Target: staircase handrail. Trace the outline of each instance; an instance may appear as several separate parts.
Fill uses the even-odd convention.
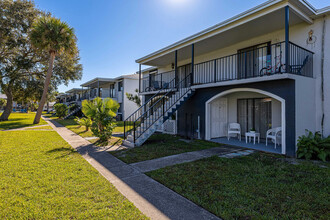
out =
[[[149,99],[147,102],[142,105],[135,111],[129,116],[124,120],[124,139],[126,139],[126,122],[132,121],[131,122],[135,123],[136,120],[133,122],[131,119],[133,116],[144,107],[148,105],[153,99],[154,98],[160,94],[165,92],[166,91],[170,89],[166,87],[161,88],[156,94],[155,94],[150,98]],[[175,82],[176,78],[175,77],[168,83],[168,87]]]
[[[147,130],[160,118],[164,115],[167,110],[171,108],[177,101],[178,100],[183,96],[189,91],[191,90],[191,83],[186,87],[187,91],[180,97],[177,98],[173,105],[169,106],[165,111],[164,106],[164,101],[165,99],[172,91],[177,89],[178,88],[180,89],[179,85],[183,82],[187,80],[189,78],[191,78],[191,73],[190,73],[183,79],[177,83],[175,87],[166,93],[146,111],[140,117],[134,121],[133,128],[134,136],[134,143],[136,139],[135,135],[136,127],[136,122],[144,116],[147,112],[151,111],[152,108],[162,101],[163,103],[163,114],[155,120],[141,133],[140,134],[137,138],[138,138]]]

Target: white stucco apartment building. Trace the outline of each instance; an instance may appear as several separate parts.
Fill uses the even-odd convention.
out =
[[[126,138],[125,144],[139,147],[161,125],[175,114],[177,133],[183,136],[239,145],[243,145],[243,141],[233,138],[228,141],[228,132],[233,123],[240,124],[240,137],[246,137],[251,129],[256,131],[262,139],[260,146],[249,146],[267,151],[294,156],[298,137],[305,134],[305,130],[322,132],[324,136],[330,135],[330,7],[316,9],[305,0],[270,0],[231,18],[136,60],[141,65],[148,65],[148,69],[139,69],[139,91],[143,98],[144,106],[126,121],[129,122],[136,121],[136,127]],[[277,130],[276,139],[280,145],[275,148],[274,143],[265,145],[269,129]]]

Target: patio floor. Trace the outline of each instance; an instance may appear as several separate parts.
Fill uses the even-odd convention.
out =
[[[278,144],[275,150],[274,143],[268,143],[268,145],[267,147],[264,141],[265,140],[260,140],[260,143],[253,144],[253,138],[252,141],[247,143],[246,144],[244,136],[240,142],[237,138],[230,138],[229,142],[227,138],[228,137],[220,137],[222,138],[217,138],[211,139],[211,141],[224,144],[236,146],[241,147],[258,150],[268,152],[274,153],[281,154],[281,146],[278,146]]]

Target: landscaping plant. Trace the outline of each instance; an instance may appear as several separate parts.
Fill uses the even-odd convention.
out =
[[[330,135],[326,138],[322,138],[320,132],[315,132],[314,134],[310,131],[306,130],[307,134],[299,137],[298,140],[297,146],[298,146],[297,154],[298,158],[304,158],[309,160],[312,159],[319,159],[323,161],[329,160],[330,150]]]
[[[91,129],[94,135],[100,138],[100,141],[106,141],[111,137],[112,133],[113,130],[115,126],[114,122],[115,120],[116,114],[120,106],[119,105],[116,101],[110,98],[107,98],[103,100],[99,97],[98,97],[91,101],[85,99],[82,103],[82,110],[83,114],[92,120],[92,124]]]
[[[5,106],[7,102],[6,99],[0,98],[0,108],[1,110],[3,106],[4,107]]]
[[[78,107],[79,109],[79,105],[77,104],[73,104],[69,106],[69,108],[70,112],[75,111]]]
[[[92,125],[92,120],[89,118],[84,117],[80,118],[76,117],[75,120],[75,122],[81,126],[85,126],[86,129],[85,130],[86,132],[90,130],[89,129]]]
[[[34,122],[34,124],[38,124],[47,98],[48,90],[52,77],[53,73],[55,58],[59,55],[64,54],[71,58],[78,56],[77,41],[73,28],[66,23],[56,18],[46,15],[48,16],[42,16],[36,20],[32,27],[30,34],[31,42],[33,47],[38,49],[40,52],[44,52],[49,54],[49,63],[47,72],[44,83],[44,87],[42,95]]]
[[[142,106],[141,105],[141,98],[137,95],[138,94],[134,95],[130,93],[126,93],[126,95],[127,99],[137,104],[138,107]],[[135,91],[137,93],[139,92],[137,88]]]
[[[68,113],[68,108],[65,104],[59,103],[57,104],[54,105],[54,106],[56,113],[56,115],[60,118],[64,118]]]

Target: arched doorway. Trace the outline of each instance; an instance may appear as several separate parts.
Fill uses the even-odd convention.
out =
[[[271,122],[270,127],[282,127],[281,149],[280,154],[286,154],[286,140],[285,101],[283,98],[263,90],[248,88],[237,88],[233,89],[227,90],[216,95],[209,99],[205,104],[206,111],[205,114],[205,137],[207,141],[218,136],[226,136],[226,130],[228,123],[235,122],[239,122],[240,118],[240,109],[237,107],[243,105],[239,103],[259,103],[254,105],[258,110],[259,106],[268,106],[260,103],[272,100]],[[264,126],[258,125],[262,132],[261,132],[264,137],[266,132]],[[265,123],[268,118],[263,118],[259,120]],[[267,111],[265,113],[261,113],[262,117],[266,117]],[[244,130],[249,129],[247,126],[242,126]],[[253,120],[257,120],[254,117]]]

